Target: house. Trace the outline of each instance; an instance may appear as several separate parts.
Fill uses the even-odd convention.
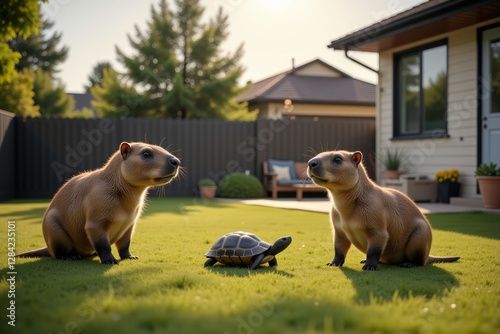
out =
[[[375,111],[376,89],[375,85],[353,78],[345,73],[321,60],[317,59],[297,67],[292,65],[292,69],[254,83],[251,88],[237,98],[238,103],[247,102],[250,110],[258,109],[260,118],[276,119],[284,116],[292,118],[312,118],[316,120],[320,117],[375,117]]]
[[[79,110],[80,111],[85,108],[88,109],[92,110],[95,116],[96,115],[97,117],[97,113],[90,102],[94,99],[93,98],[92,94],[88,93],[67,93],[67,95],[72,96],[75,102],[75,110]]]
[[[432,178],[438,170],[457,168],[461,174],[461,197],[455,203],[470,199],[470,203],[480,201],[474,174],[476,166],[483,162],[500,163],[500,1],[474,0],[430,0],[417,6],[369,26],[332,41],[328,46],[335,50],[341,50],[349,57],[348,51],[378,52],[379,56],[378,73],[377,122],[376,151],[380,152],[389,147],[404,148],[408,154],[409,161],[408,172],[424,175]]]

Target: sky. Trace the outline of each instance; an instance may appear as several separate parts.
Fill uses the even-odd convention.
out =
[[[333,51],[326,46],[333,40],[370,25],[424,2],[423,0],[199,0],[205,9],[203,20],[207,21],[215,16],[220,6],[229,17],[229,35],[222,47],[222,53],[233,53],[241,43],[244,47],[244,55],[241,61],[245,71],[239,82],[244,85],[247,81],[256,82],[291,68],[293,58],[296,67],[318,58],[356,78],[373,83],[377,80],[376,74],[345,58],[343,51]],[[116,45],[127,55],[131,55],[135,52],[130,46],[127,35],[134,36],[136,25],[143,33],[151,16],[151,5],[158,7],[159,0],[49,0],[42,8],[43,15],[54,22],[53,30],[63,33],[61,44],[70,48],[67,60],[57,68],[61,71],[56,75],[66,87],[66,91],[72,93],[84,92],[84,85],[88,83],[88,76],[97,62],[110,61],[116,69],[121,70],[120,64],[116,61]],[[379,58],[375,53],[353,52],[349,54],[376,69]],[[168,0],[169,7],[173,8],[173,0]]]

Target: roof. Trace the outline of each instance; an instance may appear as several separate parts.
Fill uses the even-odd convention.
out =
[[[93,108],[91,104],[91,100],[93,99],[92,95],[89,93],[67,93],[67,95],[69,95],[73,97],[75,102],[75,110],[81,110],[84,108],[88,108],[93,110]]]
[[[476,24],[499,17],[500,9],[500,0],[430,0],[419,5],[369,26],[332,41],[327,47],[336,49],[375,52],[379,52],[430,37]]]
[[[251,104],[262,102],[282,102],[286,99],[290,99],[295,103],[338,104],[371,105],[375,105],[376,97],[376,86],[372,84],[351,77],[345,73],[326,63],[318,59],[310,62],[290,70],[278,74],[257,82],[253,84],[251,88],[237,98],[237,102],[247,102]],[[337,76],[306,75],[298,73],[306,68],[314,64],[324,66],[326,71],[335,72]]]

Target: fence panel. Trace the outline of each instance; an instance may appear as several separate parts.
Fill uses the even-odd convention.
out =
[[[16,119],[14,114],[0,110],[0,201],[6,200],[15,196],[15,180],[13,176],[15,173],[15,123]]]
[[[302,120],[259,120],[255,122],[229,122],[217,120],[143,119],[122,119],[118,118],[102,119],[16,118],[15,137],[12,119],[0,124],[0,131],[3,178],[15,181],[15,196],[22,198],[51,197],[66,179],[83,171],[97,168],[103,165],[111,154],[116,151],[122,141],[143,141],[163,146],[180,159],[183,170],[182,176],[159,191],[152,191],[151,195],[165,194],[169,196],[196,196],[198,179],[209,177],[218,180],[229,173],[247,170],[261,178],[263,161],[270,158],[306,161],[317,153],[329,149],[361,150],[366,156],[375,150],[375,119],[341,118],[316,121]],[[14,163],[4,164],[3,156],[13,156]],[[3,197],[13,197],[12,184],[9,192]]]

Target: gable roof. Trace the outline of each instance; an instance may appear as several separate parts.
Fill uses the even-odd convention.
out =
[[[421,4],[374,24],[332,41],[327,47],[336,49],[375,52],[379,52],[447,32],[462,28],[498,17],[500,12],[500,1],[496,0],[430,0]]]
[[[295,103],[338,104],[369,105],[375,105],[376,95],[376,86],[372,84],[354,78],[321,60],[317,59],[310,62],[254,83],[251,88],[237,98],[237,102],[248,102],[250,105],[261,102],[282,102],[286,99],[290,99]],[[306,69],[313,65],[320,65],[325,67],[325,76],[301,74]],[[335,72],[336,76],[327,75],[329,71],[331,73]]]

